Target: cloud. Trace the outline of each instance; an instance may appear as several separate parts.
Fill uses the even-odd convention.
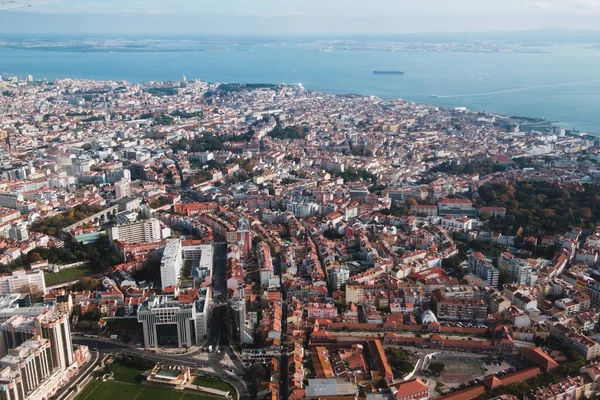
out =
[[[533,3],[532,7],[537,9],[548,10],[553,8],[553,5],[550,3],[542,1],[538,1],[534,3]]]
[[[532,3],[531,4],[530,8],[539,12],[547,12],[555,14],[573,15],[584,14],[589,14],[590,11],[594,12],[599,11],[600,13],[600,0],[539,0]]]
[[[596,10],[600,10],[600,0],[577,0],[575,3],[577,7],[581,7],[583,8]]]

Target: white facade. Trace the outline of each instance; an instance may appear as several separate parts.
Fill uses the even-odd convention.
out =
[[[336,267],[331,270],[331,278],[332,288],[336,290],[340,289],[342,285],[348,281],[350,276],[350,270],[346,267]]]
[[[189,347],[195,345],[209,332],[207,327],[209,314],[210,289],[203,289],[200,299],[189,303],[180,303],[174,296],[152,296],[139,307],[137,316],[138,322],[142,323],[144,339],[144,347],[149,348],[172,344],[177,344],[178,347]],[[170,327],[176,337],[166,337],[161,335],[161,329]]]
[[[168,239],[166,245],[161,262],[160,270],[161,276],[162,290],[170,286],[177,286],[179,283],[181,271],[183,266],[182,247],[180,239]]]
[[[41,293],[45,294],[46,288],[44,276],[44,272],[42,270],[32,271],[18,270],[9,275],[0,276],[0,295],[5,295],[13,293]]]
[[[129,179],[124,179],[115,183],[115,195],[116,199],[120,199],[120,198],[129,196],[131,193],[131,183]]]
[[[129,244],[148,243],[159,241],[162,237],[162,233],[159,220],[154,218],[115,226],[108,229],[108,234],[111,241],[118,241]]]

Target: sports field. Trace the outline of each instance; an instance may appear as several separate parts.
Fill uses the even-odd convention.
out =
[[[95,273],[90,265],[83,265],[81,266],[64,270],[56,273],[50,272],[44,273],[45,282],[46,286],[52,286],[67,282],[75,281],[87,276],[94,275]]]
[[[112,381],[104,382],[98,379],[87,386],[76,398],[76,400],[147,400],[217,400],[223,400],[223,398],[168,390],[160,389],[139,385],[123,383]]]

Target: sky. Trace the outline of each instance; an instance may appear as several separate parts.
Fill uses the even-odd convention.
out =
[[[182,34],[206,33],[217,34],[382,34],[441,31],[493,31],[538,29],[548,27],[563,27],[573,29],[597,29],[600,16],[600,0],[64,0],[29,8],[0,12],[0,33],[99,33],[110,34],[133,33]]]

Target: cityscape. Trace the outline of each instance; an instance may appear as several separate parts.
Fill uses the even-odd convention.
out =
[[[113,2],[91,5],[66,1],[0,0],[0,400],[588,400],[600,398],[600,134],[595,110],[599,32],[583,30],[600,12],[600,3],[593,0],[572,5],[553,0],[522,6],[514,0],[486,5],[467,0],[410,5],[308,0],[292,6],[270,0],[257,0],[256,4],[172,1],[176,14],[160,3]],[[441,28],[423,34],[394,29],[407,16]],[[222,28],[193,36],[185,24],[205,11],[196,25],[209,20]],[[14,16],[14,21],[32,21],[20,33],[1,26]],[[525,18],[533,29],[522,34],[509,28]],[[482,21],[502,21],[504,30],[480,29]],[[74,19],[81,24],[56,33],[56,24]],[[155,25],[148,35],[128,34],[148,23]],[[562,16],[566,28],[542,28]],[[130,28],[101,21],[131,19]],[[362,21],[364,26],[342,31],[349,21]],[[527,114],[537,106],[548,118]],[[182,31],[170,24],[179,14]],[[460,14],[462,23],[447,30]]]

